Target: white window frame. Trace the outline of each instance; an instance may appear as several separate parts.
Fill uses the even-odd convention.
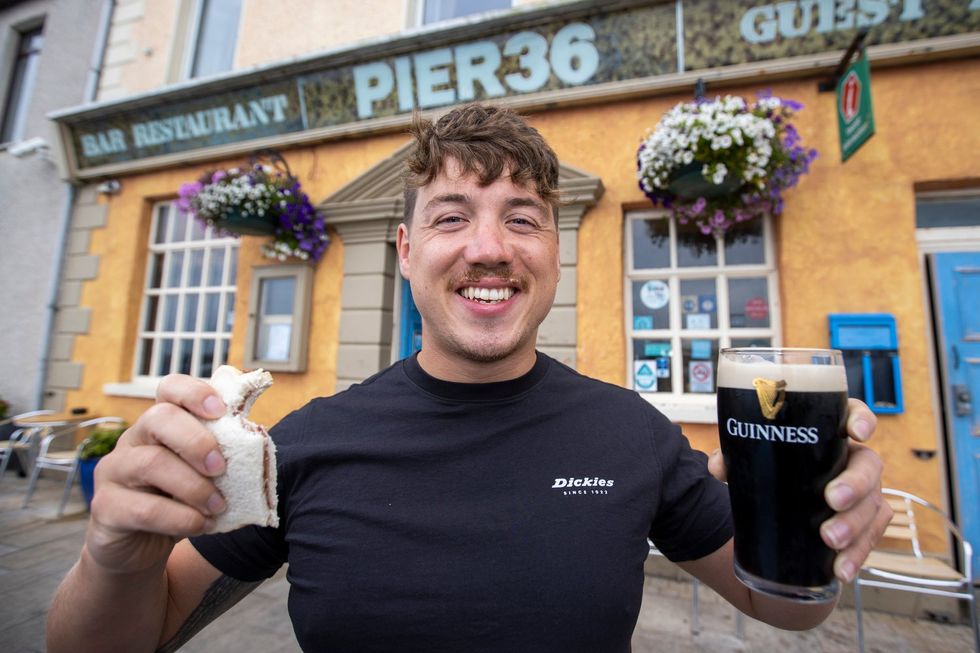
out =
[[[665,340],[671,343],[671,368],[672,390],[664,392],[640,392],[641,396],[674,421],[693,423],[717,423],[715,393],[684,393],[682,341],[697,338],[717,340],[719,349],[729,346],[732,338],[770,338],[773,346],[781,346],[781,330],[778,275],[773,240],[771,218],[763,218],[762,229],[765,260],[762,264],[725,265],[723,240],[717,240],[717,265],[685,268],[677,266],[676,222],[661,210],[627,211],[624,221],[624,308],[627,345],[626,370],[626,385],[633,389],[633,338]],[[769,305],[769,328],[731,329],[727,281],[731,278],[757,278],[766,276]],[[632,282],[646,279],[667,279],[670,292],[669,328],[637,331],[633,327],[633,304]],[[717,328],[705,330],[681,329],[680,282],[688,279],[715,279],[717,295]],[[633,265],[632,221],[661,219],[668,220],[671,267],[636,269]],[[717,360],[714,373],[717,378]]]
[[[263,368],[271,371],[294,372],[302,372],[306,371],[310,313],[313,279],[313,267],[306,263],[294,263],[296,264],[256,266],[252,267],[248,322],[244,360],[244,367],[249,368]],[[261,295],[263,280],[293,278],[295,281],[291,316],[262,316]],[[291,326],[290,333],[289,356],[284,360],[273,360],[259,357],[254,354],[259,340],[259,330],[263,322],[270,324],[287,324]]]

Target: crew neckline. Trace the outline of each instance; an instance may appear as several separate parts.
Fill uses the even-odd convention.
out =
[[[466,383],[441,380],[427,373],[418,362],[418,353],[402,360],[402,367],[409,380],[423,391],[442,398],[457,401],[474,401],[489,402],[513,399],[529,391],[541,381],[548,372],[550,359],[536,350],[536,361],[528,372],[517,378],[503,381],[484,383]]]

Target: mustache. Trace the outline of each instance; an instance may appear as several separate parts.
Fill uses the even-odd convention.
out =
[[[467,268],[466,270],[450,279],[447,286],[450,291],[455,291],[460,285],[476,284],[485,279],[490,278],[514,287],[521,291],[526,291],[529,286],[528,280],[524,276],[515,274],[509,265],[500,265],[498,266],[476,266]]]

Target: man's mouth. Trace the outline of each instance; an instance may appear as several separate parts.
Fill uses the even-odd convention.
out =
[[[496,304],[510,299],[515,293],[515,289],[510,287],[492,288],[466,286],[457,291],[459,295],[469,300],[487,304]]]

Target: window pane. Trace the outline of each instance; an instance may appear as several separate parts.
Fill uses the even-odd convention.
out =
[[[209,293],[205,295],[205,305],[204,322],[202,329],[207,332],[217,332],[219,305],[219,301],[220,297],[219,293]]]
[[[157,213],[156,231],[154,239],[154,243],[161,244],[167,242],[167,229],[169,222],[170,206],[166,204],[158,206]]]
[[[185,285],[188,287],[197,287],[201,285],[204,261],[204,250],[196,249],[190,253],[189,267],[188,272],[188,279]]]
[[[232,69],[237,39],[241,0],[203,0],[200,23],[191,77],[198,77],[218,73]]]
[[[164,254],[160,253],[155,253],[151,255],[150,268],[150,273],[148,283],[148,288],[160,288],[162,281],[164,262]]]
[[[169,338],[164,338],[159,341],[160,353],[159,363],[155,375],[162,376],[170,373],[173,350],[173,340]]]
[[[669,327],[669,307],[670,293],[668,283],[663,280],[640,280],[632,282],[633,330],[665,329]]]
[[[291,277],[264,279],[261,284],[261,312],[263,316],[274,315],[292,315],[295,286],[296,279]]]
[[[671,347],[669,341],[661,340],[633,339],[633,388],[640,392],[668,392],[672,390],[671,367],[670,363]]]
[[[227,339],[222,338],[218,340],[217,366],[227,364],[227,359],[229,346],[229,342]]]
[[[729,285],[730,324],[732,328],[766,328],[770,326],[768,291],[767,278],[761,278],[729,279]]]
[[[140,353],[140,363],[138,368],[140,376],[141,375],[149,376],[151,372],[151,365],[153,346],[153,340],[148,338],[141,340]]]
[[[699,330],[706,329],[714,329],[718,327],[717,318],[717,306],[716,283],[714,279],[689,279],[680,281],[681,308],[682,312],[682,328]]]
[[[228,276],[224,281],[224,285],[236,285],[237,281],[237,246],[232,246],[227,248],[228,254],[230,256],[229,271]]]
[[[177,371],[182,374],[191,374],[192,370],[192,363],[193,347],[194,341],[190,339],[182,339],[180,342],[181,349],[178,361],[178,367]]]
[[[155,330],[159,300],[159,297],[155,295],[147,296],[146,315],[143,329],[146,331],[151,331]]]
[[[203,241],[206,237],[206,228],[203,223],[198,220],[191,218],[191,234],[190,239],[194,241]]]
[[[264,322],[260,325],[255,353],[254,354],[257,359],[272,361],[288,361],[289,359],[292,330],[292,322]]]
[[[682,344],[683,354],[684,391],[688,393],[702,393],[706,394],[715,392],[715,362],[717,358],[717,339],[683,339]]]
[[[656,268],[670,268],[670,254],[669,223],[667,219],[652,219],[650,220],[632,220],[633,258],[633,269]]]
[[[183,267],[184,252],[180,251],[176,251],[170,253],[167,276],[167,287],[174,288],[181,286],[182,273]]]
[[[225,318],[223,327],[223,331],[230,332],[232,329],[234,321],[234,309],[235,297],[234,293],[227,293],[225,296]]]
[[[210,286],[218,286],[223,285],[222,281],[222,277],[224,262],[225,250],[221,248],[211,250],[208,278],[207,284]]]
[[[758,338],[735,338],[731,339],[731,347],[772,347],[772,342],[771,338],[760,337]]]
[[[212,339],[202,339],[200,343],[199,367],[198,376],[207,378],[210,377],[213,371],[213,361],[215,346],[215,341]]]
[[[686,267],[712,266],[717,264],[717,243],[714,236],[702,234],[698,227],[694,223],[683,224],[676,222],[676,231],[678,240],[677,249],[677,267]]]
[[[980,196],[970,197],[922,198],[916,200],[916,228],[961,227],[976,226],[980,225]]]
[[[170,242],[184,242],[186,241],[188,222],[190,219],[187,215],[180,211],[174,210],[172,213],[173,230],[171,234]]]
[[[765,263],[765,255],[762,231],[763,227],[761,219],[757,218],[744,222],[735,224],[728,228],[725,238],[725,265],[760,264]]]
[[[425,7],[423,23],[428,24],[453,18],[466,16],[495,9],[509,8],[512,0],[425,0]]]
[[[188,294],[184,300],[183,325],[183,330],[187,332],[193,332],[196,328],[198,301],[200,296],[194,294]]]
[[[162,326],[162,330],[168,332],[172,332],[176,330],[177,309],[178,297],[177,295],[166,295],[163,299],[164,305],[164,321]]]

